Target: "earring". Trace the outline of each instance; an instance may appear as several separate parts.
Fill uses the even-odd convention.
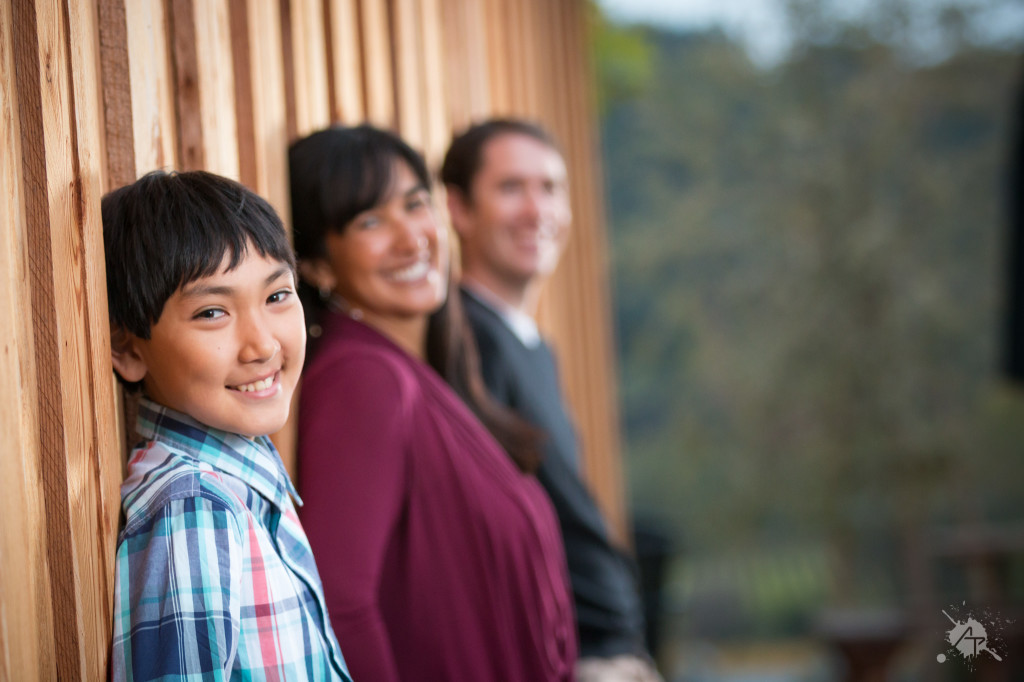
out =
[[[335,292],[327,299],[326,304],[328,308],[335,312],[339,312],[347,315],[351,318],[358,321],[363,319],[363,313],[360,309],[350,305],[345,299]]]
[[[322,302],[327,302],[331,297],[331,290],[324,286],[318,286],[318,292],[319,296]]]

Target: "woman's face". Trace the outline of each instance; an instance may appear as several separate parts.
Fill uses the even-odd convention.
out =
[[[396,324],[425,322],[427,316],[439,308],[447,296],[447,275],[449,255],[447,231],[439,225],[430,194],[405,162],[395,161],[393,190],[381,203],[357,216],[339,233],[329,232],[326,241],[329,262],[335,281],[334,289],[351,307],[361,310],[365,322],[386,331]]]

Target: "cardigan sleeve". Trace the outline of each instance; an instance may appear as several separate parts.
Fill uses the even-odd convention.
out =
[[[348,353],[328,363],[310,367],[316,372],[305,377],[301,394],[299,426],[299,482],[304,505],[300,515],[317,562],[332,623],[355,680],[398,681],[394,655],[380,609],[380,581],[385,555],[402,513],[407,494],[409,398],[412,388],[399,369],[385,358],[369,353]]]

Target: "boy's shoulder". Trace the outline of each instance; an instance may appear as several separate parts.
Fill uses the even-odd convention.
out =
[[[121,487],[121,499],[125,522],[122,536],[128,535],[154,517],[170,502],[181,499],[202,498],[209,501],[214,508],[222,509],[232,515],[240,515],[246,512],[247,486],[242,481],[218,471],[171,443],[156,439],[142,443],[132,451],[128,464],[128,473]]]

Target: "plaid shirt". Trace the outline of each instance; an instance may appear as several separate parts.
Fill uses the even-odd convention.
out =
[[[250,439],[203,426],[188,417],[143,399],[139,409],[137,431],[148,440],[133,451],[121,492],[126,524],[118,540],[116,560],[112,676],[114,680],[339,680],[350,682],[347,667],[327,616],[321,583],[310,549],[289,494],[298,498],[269,437]]]

